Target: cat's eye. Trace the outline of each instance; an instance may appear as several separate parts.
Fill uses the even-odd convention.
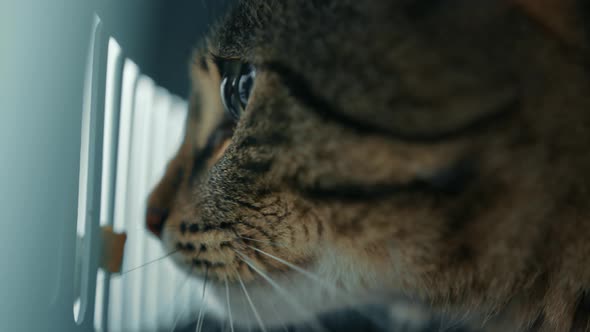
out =
[[[239,68],[233,71],[226,72],[220,84],[220,92],[222,103],[226,112],[236,121],[239,119],[242,113],[246,108],[255,79],[256,73],[254,66],[247,64],[240,64]]]

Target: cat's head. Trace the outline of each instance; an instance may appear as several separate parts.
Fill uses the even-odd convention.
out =
[[[530,243],[538,243],[556,206],[568,199],[584,202],[584,195],[572,198],[578,183],[589,183],[590,160],[578,142],[590,142],[586,70],[576,28],[563,28],[523,1],[419,0],[379,1],[241,1],[195,54],[191,67],[193,87],[185,141],[149,200],[148,227],[158,235],[177,263],[192,274],[207,279],[225,302],[226,284],[234,319],[248,323],[296,320],[335,307],[385,299],[400,290],[438,302],[461,303],[467,291],[474,294],[469,300],[480,305],[490,298],[505,299],[531,267],[523,263],[531,254]],[[486,277],[505,272],[495,283]]]

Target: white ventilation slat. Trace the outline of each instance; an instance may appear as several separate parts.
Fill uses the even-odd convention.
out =
[[[149,172],[148,188],[153,188],[157,183],[164,172],[167,161],[166,156],[166,126],[169,118],[170,98],[170,94],[165,90],[161,88],[157,88],[155,92],[152,113],[152,125],[151,146],[152,156],[148,164]],[[146,291],[146,296],[142,310],[145,316],[144,320],[147,326],[152,328],[158,325],[158,300],[159,290],[161,283],[166,277],[162,270],[160,261],[145,274],[144,286]],[[149,257],[162,257],[164,254],[158,240],[154,237],[148,234],[144,247]]]
[[[155,258],[147,257],[144,246],[146,236],[144,228],[145,195],[147,191],[147,169],[146,165],[150,162],[149,157],[150,126],[151,108],[153,101],[153,82],[145,76],[140,75],[137,84],[135,99],[130,160],[129,185],[126,223],[127,227],[127,259],[123,270],[129,270]],[[152,265],[148,265],[140,270],[127,274],[124,279],[124,303],[127,315],[125,321],[127,330],[139,332],[142,322],[141,304],[143,295],[143,283],[144,275],[151,272]]]
[[[136,84],[139,72],[137,67],[131,60],[125,60],[123,68],[123,77],[121,95],[121,104],[117,160],[117,176],[115,188],[115,201],[114,222],[113,227],[116,232],[124,232],[126,229],[125,224],[126,220],[129,161],[130,152],[134,97]],[[124,296],[123,291],[123,277],[115,276],[110,279],[109,306],[109,331],[123,331],[123,300]]]
[[[103,163],[101,179],[102,183],[100,215],[100,226],[113,225],[114,209],[114,189],[116,176],[117,152],[119,133],[120,103],[119,97],[121,89],[122,69],[122,65],[123,59],[120,46],[113,38],[109,38],[108,46],[105,91],[104,128],[103,151]],[[100,331],[104,330],[103,324],[105,320],[104,309],[107,308],[108,295],[105,293],[109,288],[107,277],[106,273],[99,269],[97,273],[96,295],[95,302],[94,325],[96,330]]]
[[[128,60],[124,67],[122,89],[117,172],[114,227],[116,231],[125,231],[128,235],[123,271],[128,271],[165,255],[160,242],[146,232],[144,222],[147,196],[163,174],[168,160],[174,155],[182,140],[184,123],[186,116],[186,102],[175,96],[171,96],[166,90],[156,87],[150,79],[140,74],[138,68]],[[174,292],[180,281],[186,280],[185,276],[166,258],[120,276],[112,275],[109,296],[109,331],[154,331],[158,327],[171,325],[176,316],[177,310],[184,308],[189,294],[182,296]]]
[[[123,57],[123,48],[112,38],[101,40],[101,47],[106,46],[106,61],[97,62],[94,56],[96,52],[95,38],[91,43],[85,92],[82,131],[78,235],[80,239],[78,251],[81,269],[89,264],[90,248],[82,243],[90,225],[94,227],[112,225],[116,232],[128,234],[122,269],[123,273],[112,275],[98,270],[95,284],[85,286],[85,279],[79,279],[78,291],[85,289],[95,292],[93,312],[95,321],[88,323],[98,331],[153,331],[171,326],[180,311],[184,310],[191,301],[191,294],[180,290],[180,284],[187,280],[186,275],[173,265],[169,259],[163,258],[166,254],[159,240],[148,233],[144,225],[147,196],[164,173],[167,162],[174,156],[182,141],[187,110],[186,102],[157,85],[149,78],[141,73],[139,68],[130,60]],[[97,84],[93,71],[106,72],[106,78],[100,85],[104,95],[94,94]],[[85,313],[86,304],[85,297],[80,296],[74,311],[79,317],[92,316]],[[96,18],[93,33],[94,37],[100,21]],[[95,142],[99,144],[96,151],[92,147]],[[97,108],[104,100],[104,109]],[[97,234],[91,234],[94,240],[98,240]],[[183,289],[191,289],[190,282]],[[95,209],[88,211],[91,203]]]

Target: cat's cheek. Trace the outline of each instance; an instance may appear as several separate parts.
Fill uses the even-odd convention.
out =
[[[400,248],[394,243],[390,243],[384,247],[387,247],[388,257],[384,259],[380,265],[384,278],[382,279],[384,287],[395,293],[402,293],[410,297],[424,295],[418,293],[422,287],[420,274],[416,267],[416,261],[412,261],[417,257],[411,257],[407,252]]]

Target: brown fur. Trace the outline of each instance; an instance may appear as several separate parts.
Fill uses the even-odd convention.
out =
[[[348,289],[392,292],[402,290],[452,315],[470,311],[479,323],[517,331],[533,328],[540,331],[589,331],[586,294],[590,289],[590,86],[583,22],[572,2],[547,8],[532,1],[409,0],[389,1],[292,1],[243,1],[210,36],[207,50],[197,53],[191,70],[194,86],[185,142],[148,202],[151,208],[170,210],[162,236],[165,246],[181,249],[174,259],[187,268],[191,266],[217,280],[236,282],[238,274],[250,285],[261,281],[257,273],[239,258],[236,249],[272,276],[289,268],[251,248],[255,247],[293,263],[311,268],[326,251],[338,253],[337,258],[359,266],[353,271],[357,281],[334,280]],[[256,83],[247,107],[229,139],[216,142],[205,160],[197,158],[225,124],[219,93],[221,58],[253,63],[257,70]]]

